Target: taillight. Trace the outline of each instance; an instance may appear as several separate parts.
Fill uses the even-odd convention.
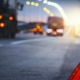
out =
[[[12,21],[13,20],[13,16],[10,16],[9,19],[10,20]]]
[[[42,32],[44,30],[40,29],[38,30]]]
[[[0,27],[4,27],[6,25],[4,23],[0,23]]]
[[[37,26],[37,29],[40,29],[40,26]]]
[[[0,15],[0,19],[2,19],[2,15]]]
[[[36,27],[35,29],[34,27],[33,31],[37,31]]]

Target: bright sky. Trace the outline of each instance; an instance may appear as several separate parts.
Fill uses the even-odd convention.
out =
[[[26,1],[33,1],[33,0],[17,0],[19,1],[23,3],[24,3],[24,7],[23,11],[18,11],[18,20],[22,20],[27,22],[32,21],[41,21],[46,22],[47,21],[47,17],[50,16],[45,12],[43,11],[43,7],[47,7],[55,16],[60,16],[61,18],[61,15],[59,11],[54,7],[44,4],[43,3],[38,1],[39,0],[34,0],[35,1],[33,2],[38,2],[39,3],[39,7],[32,6],[26,5]],[[62,7],[70,22],[70,23],[74,23],[74,24],[79,22],[80,20],[80,1],[78,0],[51,0],[49,1],[53,1],[57,3]]]

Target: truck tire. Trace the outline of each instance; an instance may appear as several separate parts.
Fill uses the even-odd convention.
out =
[[[6,36],[4,37],[9,38],[15,38],[15,33],[9,33],[4,35]]]
[[[11,33],[11,38],[15,38],[15,33]]]

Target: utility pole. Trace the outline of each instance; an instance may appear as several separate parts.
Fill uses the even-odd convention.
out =
[[[18,4],[17,0],[14,0],[14,6],[16,17],[17,15],[17,2]]]
[[[17,16],[18,14],[17,11],[18,9],[17,2],[18,4],[17,0],[13,0],[14,5],[13,6],[15,13],[15,19],[16,17],[15,22],[17,23],[14,25],[18,26],[16,25],[18,23],[17,21]]]

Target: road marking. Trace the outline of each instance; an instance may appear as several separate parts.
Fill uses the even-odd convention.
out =
[[[12,42],[10,43],[14,45],[17,44],[25,43],[30,42],[39,41],[43,40],[42,41],[47,39],[49,38],[40,38],[36,39],[32,39],[24,40]]]
[[[54,40],[54,42],[59,42],[59,38],[60,40],[64,40],[64,38],[67,39],[73,39],[70,37],[71,38],[63,37],[55,37],[57,38],[53,37],[45,37],[41,38],[33,39],[24,40],[16,41],[9,43],[13,45],[25,43],[38,41],[42,41],[44,40],[47,41],[45,40],[51,41],[49,40]]]

